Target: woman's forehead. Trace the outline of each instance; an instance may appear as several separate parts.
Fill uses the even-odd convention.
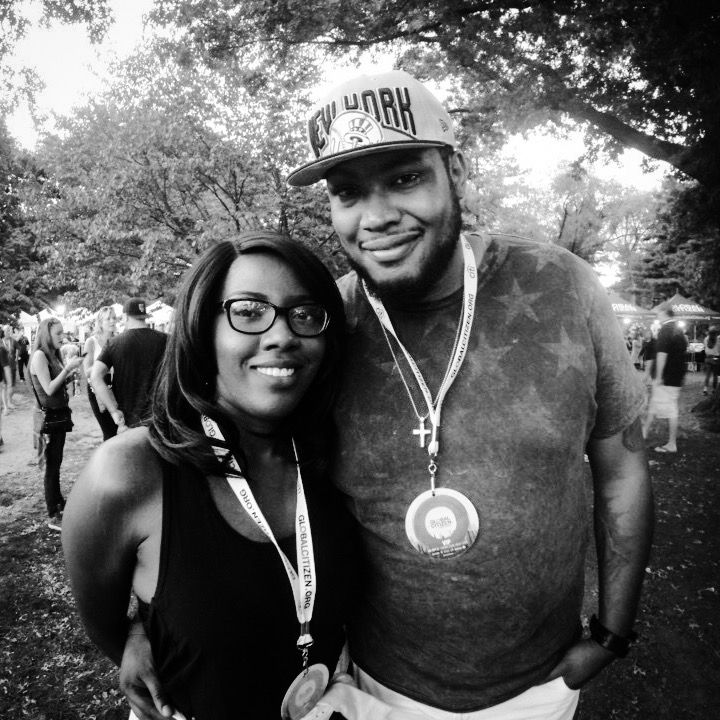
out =
[[[291,266],[284,258],[268,253],[247,253],[236,258],[228,270],[223,286],[223,297],[243,292],[260,295],[273,296],[281,295],[285,296],[308,295],[310,291],[306,280],[300,277],[298,271]]]

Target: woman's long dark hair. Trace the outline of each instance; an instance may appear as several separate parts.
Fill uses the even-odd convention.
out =
[[[50,331],[53,326],[62,324],[59,319],[50,317],[41,321],[39,325],[32,349],[33,354],[37,349],[43,352],[47,359],[52,378],[63,370],[63,366],[62,357],[59,348],[55,348],[51,338]],[[56,373],[53,375],[53,369]]]
[[[278,233],[266,231],[242,233],[237,239],[220,242],[201,255],[183,279],[176,300],[174,317],[163,361],[154,391],[150,434],[153,445],[161,456],[174,464],[189,463],[206,473],[218,472],[218,462],[201,428],[200,415],[204,414],[216,420],[225,431],[232,432],[232,421],[215,403],[217,365],[214,350],[214,330],[224,281],[233,262],[244,255],[263,254],[277,257],[292,269],[315,301],[323,305],[329,313],[330,323],[325,333],[326,343],[325,355],[315,378],[296,409],[288,419],[287,428],[302,446],[304,460],[318,461],[324,457],[331,432],[330,410],[339,386],[345,329],[345,316],[341,297],[332,276],[319,259],[303,246]]]

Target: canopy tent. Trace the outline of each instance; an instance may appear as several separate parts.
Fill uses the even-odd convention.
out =
[[[689,320],[711,322],[711,321],[720,320],[720,313],[704,307],[695,301],[688,299],[677,293],[673,297],[659,304],[653,308],[653,312],[668,308],[672,308],[675,319],[682,320]]]
[[[648,319],[654,316],[654,312],[640,308],[627,301],[618,294],[611,292],[608,295],[614,314],[620,318],[626,318],[632,320],[639,320]]]

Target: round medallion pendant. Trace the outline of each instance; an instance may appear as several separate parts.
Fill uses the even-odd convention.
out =
[[[325,692],[329,678],[329,671],[325,665],[317,663],[310,666],[298,675],[288,688],[281,705],[281,717],[285,720],[298,720],[310,712]]]
[[[455,557],[467,551],[474,543],[479,531],[479,518],[476,510],[468,498],[455,490],[444,488],[436,488],[434,492],[430,490],[421,493],[411,504],[406,515],[405,526],[407,536],[414,548],[423,554],[442,559]]]

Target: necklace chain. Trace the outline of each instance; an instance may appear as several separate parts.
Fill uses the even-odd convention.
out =
[[[418,421],[423,422],[427,420],[430,415],[430,409],[422,416],[418,410],[417,405],[401,367],[387,331],[382,323],[380,323],[382,331],[400,377],[411,403],[415,414]],[[453,344],[453,350],[450,357],[454,354],[460,335],[462,325],[463,307],[460,312],[461,317],[458,323]],[[450,366],[448,366],[445,373],[444,383],[450,371]],[[437,394],[433,402],[433,408],[437,402]]]

